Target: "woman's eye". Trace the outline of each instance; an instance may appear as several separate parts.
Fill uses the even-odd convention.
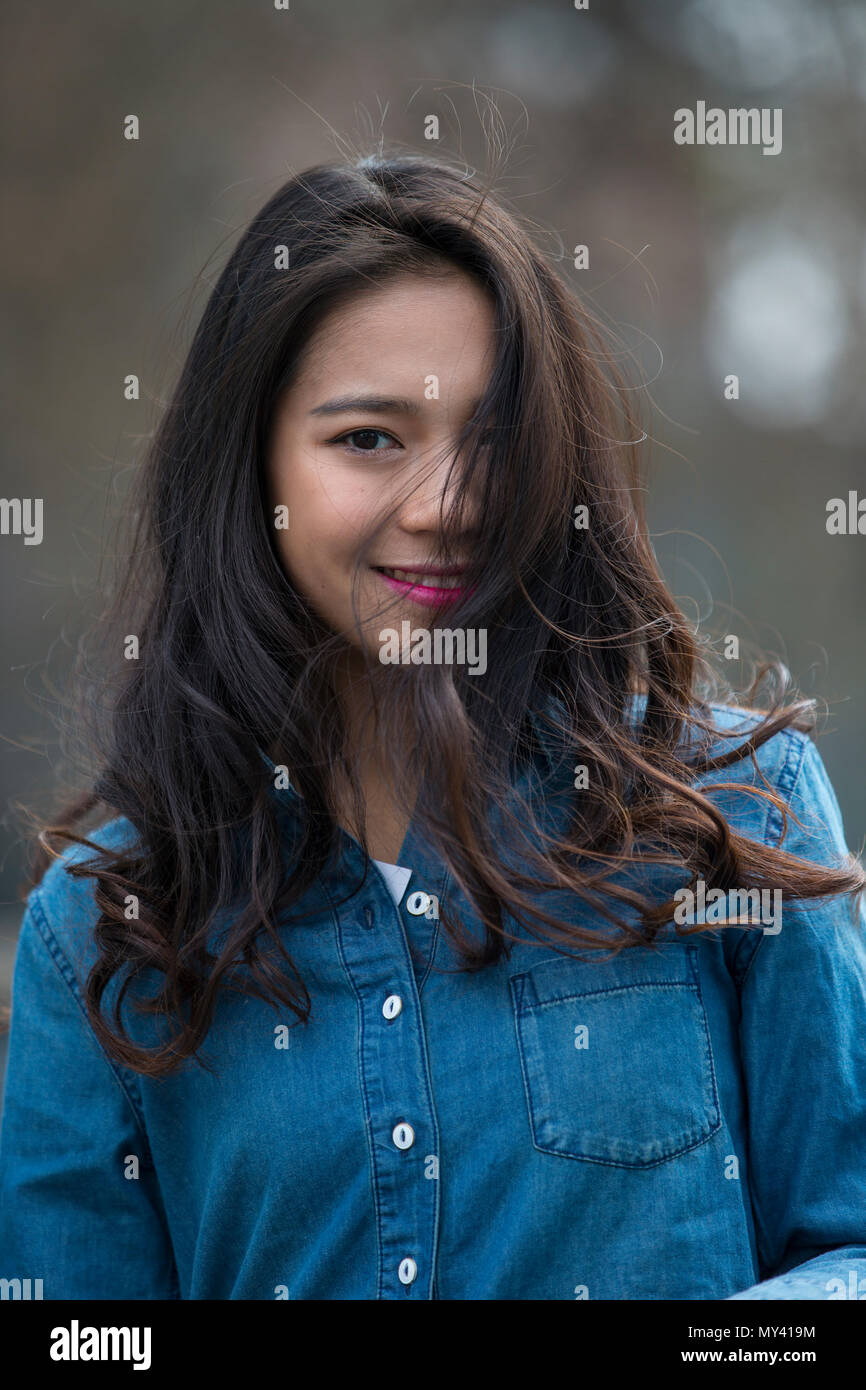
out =
[[[397,443],[393,436],[384,431],[373,428],[362,428],[350,432],[333,442],[341,444],[348,444],[353,451],[367,453],[380,452],[385,451],[376,442],[380,440],[390,441],[383,447],[385,449]]]

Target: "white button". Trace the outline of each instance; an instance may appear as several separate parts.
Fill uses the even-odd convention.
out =
[[[400,1281],[405,1285],[409,1284],[416,1278],[417,1272],[417,1265],[412,1257],[408,1256],[404,1258],[399,1267],[398,1273]]]
[[[429,909],[431,905],[431,899],[428,894],[419,890],[415,890],[408,898],[406,902],[406,909],[412,915],[424,915]]]
[[[402,998],[396,994],[391,994],[386,999],[383,1005],[382,1011],[384,1016],[388,1019],[394,1018],[402,1011]]]
[[[414,1143],[415,1135],[414,1130],[411,1125],[405,1122],[401,1122],[392,1130],[392,1138],[395,1145],[400,1149],[408,1149]]]

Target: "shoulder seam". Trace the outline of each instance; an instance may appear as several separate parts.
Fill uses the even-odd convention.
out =
[[[784,762],[775,781],[775,789],[782,795],[784,800],[789,801],[801,773],[811,741],[804,732],[784,728],[781,733],[787,741],[788,746]],[[767,813],[762,838],[764,844],[774,846],[778,844],[782,829],[782,817],[779,809],[768,802]],[[770,837],[771,827],[775,833],[772,841]]]
[[[132,1110],[135,1121],[140,1130],[149,1150],[143,1114],[138,1097],[133,1095],[121,1070],[109,1055],[95,1033],[87,1011],[85,1002],[80,993],[72,966],[52,930],[38,885],[31,892],[27,901],[28,910],[32,910],[34,921],[40,936],[57,971],[69,990],[81,1013],[86,1029],[112,1073]]]
[[[780,732],[786,737],[788,744],[785,760],[775,782],[775,789],[783,794],[785,800],[789,802],[801,774],[809,748],[814,745],[808,735],[798,730],[786,729]],[[762,837],[762,843],[769,846],[777,846],[782,830],[782,815],[775,806],[769,804]],[[740,976],[740,989],[744,987],[766,934],[762,931],[752,936],[747,933],[744,937],[741,948],[751,939],[757,938],[748,960]],[[778,827],[778,832],[771,841],[769,834],[771,824]],[[740,953],[739,949],[736,958],[737,964]]]

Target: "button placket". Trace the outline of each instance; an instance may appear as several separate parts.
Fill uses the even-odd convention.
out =
[[[403,919],[383,885],[376,884],[359,911],[348,904],[335,914],[343,959],[355,990],[359,1011],[358,1043],[362,1101],[366,1112],[378,1228],[378,1298],[431,1297],[438,1229],[438,1183],[425,1175],[425,1155],[438,1153],[438,1127],[434,1108],[419,994]]]
[[[439,933],[439,911],[441,898],[447,878],[447,868],[438,875],[437,891],[431,891],[431,887],[435,882],[435,876],[428,877],[425,869],[418,865],[412,876],[409,888],[397,910],[412,952],[413,965],[420,990],[422,990],[435,956]]]

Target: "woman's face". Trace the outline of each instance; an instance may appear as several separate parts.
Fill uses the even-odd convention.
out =
[[[351,600],[356,549],[393,505],[398,509],[374,542],[355,591],[366,644],[375,647],[382,624],[393,627],[407,617],[415,627],[429,624],[434,604],[461,582],[459,574],[420,573],[430,566],[441,570],[439,515],[448,471],[454,460],[459,434],[485,390],[494,361],[494,308],[484,290],[457,269],[443,278],[406,274],[366,291],[330,314],[311,337],[294,381],[278,403],[269,449],[268,476],[271,504],[288,508],[288,527],[276,531],[280,554],[292,581],[325,623],[357,643]],[[452,568],[468,562],[480,522],[478,498],[470,498],[462,519],[462,533],[452,537]],[[460,464],[456,464],[448,485],[453,488]]]

